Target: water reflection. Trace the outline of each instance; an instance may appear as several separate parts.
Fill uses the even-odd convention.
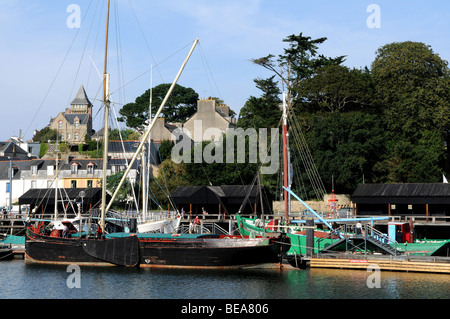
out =
[[[359,270],[318,269],[296,270],[255,269],[247,270],[142,269],[113,267],[109,268],[81,267],[81,289],[69,289],[66,282],[70,274],[65,266],[25,265],[22,261],[0,262],[0,298],[23,299],[189,299],[353,299],[416,299],[421,298],[446,299],[450,298],[450,275],[386,272],[379,272],[380,288],[371,288],[366,284],[371,273]]]

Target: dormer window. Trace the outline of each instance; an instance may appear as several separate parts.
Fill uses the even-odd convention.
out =
[[[71,165],[71,173],[72,175],[76,175],[78,172],[78,164],[75,163]]]
[[[38,169],[37,165],[33,165],[32,167],[31,165],[31,174],[34,175],[38,175]]]
[[[89,163],[87,166],[87,174],[91,175],[95,174],[94,173],[95,164],[93,163]]]

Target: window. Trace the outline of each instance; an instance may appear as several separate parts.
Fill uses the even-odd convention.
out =
[[[87,167],[87,174],[92,175],[94,174],[94,165],[92,164],[88,164]]]
[[[38,167],[36,165],[32,165],[34,166],[31,166],[31,174],[34,175],[38,175]]]
[[[87,186],[88,188],[92,188],[93,186],[93,181],[92,180],[88,180],[87,182]]]
[[[78,171],[78,165],[76,164],[72,164],[71,167],[71,174],[76,175]]]
[[[50,166],[47,166],[47,175],[50,176],[54,175],[54,168],[56,168],[52,165],[48,165]]]
[[[58,128],[61,129],[63,128],[63,123],[64,122],[60,121],[58,123]]]
[[[126,166],[124,165],[112,165],[112,172],[113,174],[121,172],[126,170]]]
[[[75,136],[75,140],[78,141],[79,139],[79,134],[77,131],[74,136]]]
[[[71,183],[71,188],[77,188],[77,181],[76,180],[72,180]]]
[[[76,129],[80,128],[79,127],[79,120],[75,120],[75,123],[74,124]]]
[[[31,189],[36,189],[37,187],[37,181],[33,180],[32,182],[31,180]]]
[[[71,138],[71,134],[69,133],[67,133],[67,140],[70,140]]]

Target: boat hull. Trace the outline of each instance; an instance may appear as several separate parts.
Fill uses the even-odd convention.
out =
[[[86,239],[54,238],[34,233],[27,229],[25,248],[25,261],[29,263],[55,264],[68,265],[72,264],[94,266],[127,266],[131,267],[136,266],[139,262],[139,258],[138,241],[136,237],[130,236],[125,238],[107,239]]]
[[[145,268],[165,268],[169,267],[174,268],[232,268],[251,267],[257,265],[271,264],[279,262],[280,247],[269,239],[251,239],[233,238],[227,237],[227,239],[219,238],[212,238],[188,240],[184,239],[183,240],[175,239],[167,241],[153,240],[140,240],[140,248],[141,260],[140,267]]]
[[[9,248],[4,248],[0,247],[0,261],[4,261],[11,260],[14,258],[14,252]]]
[[[136,234],[115,234],[105,239],[76,239],[54,238],[34,233],[28,229],[26,237],[25,254],[26,262],[68,265],[73,264],[93,266],[138,266],[144,268],[156,267],[163,268],[231,268],[250,267],[258,265],[279,263],[280,257],[286,250],[287,242],[281,243],[279,238],[243,238],[239,236],[200,235]]]

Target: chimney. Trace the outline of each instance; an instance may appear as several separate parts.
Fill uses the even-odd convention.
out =
[[[217,106],[217,110],[221,112],[227,117],[229,117],[229,106],[225,104],[224,104]]]
[[[66,160],[66,164],[70,164],[70,162],[75,158],[72,156],[68,156]]]
[[[204,99],[200,99],[198,102],[198,110],[196,110],[200,113],[204,113],[215,112],[215,102],[217,101],[210,99],[212,100]]]

